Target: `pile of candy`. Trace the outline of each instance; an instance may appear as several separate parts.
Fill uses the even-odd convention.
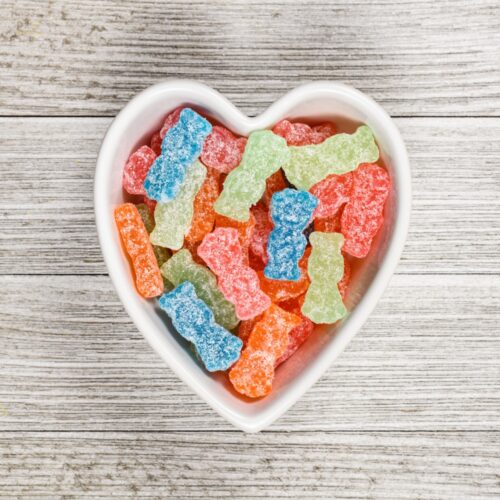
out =
[[[237,392],[251,398],[263,397],[271,391],[276,367],[289,358],[312,333],[316,324],[335,323],[347,314],[344,299],[350,278],[350,261],[366,257],[376,234],[383,222],[384,205],[390,190],[390,179],[385,169],[376,164],[380,153],[368,126],[361,126],[352,134],[338,133],[335,125],[329,122],[313,126],[283,120],[271,130],[255,131],[248,138],[238,137],[221,125],[213,124],[190,108],[178,108],[168,115],[160,131],[152,136],[150,147],[142,146],[130,156],[123,173],[123,188],[134,203],[124,203],[115,209],[115,220],[133,269],[137,290],[145,298],[159,297],[159,305],[170,317],[178,333],[192,343],[198,357],[208,371],[228,371],[229,380]]]

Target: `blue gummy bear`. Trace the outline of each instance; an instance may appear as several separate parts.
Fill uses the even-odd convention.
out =
[[[211,372],[222,370],[226,370],[239,359],[243,343],[240,339],[215,322],[213,312],[202,300],[197,297],[194,286],[189,281],[185,281],[170,292],[162,295],[159,299],[159,305],[171,318],[174,326],[180,335],[194,344],[199,355],[207,370]]]
[[[177,195],[185,179],[187,169],[200,155],[206,138],[212,129],[211,124],[204,118],[190,108],[184,108],[180,114],[178,122],[167,131],[162,143],[162,150],[160,156],[155,160],[148,173],[143,184],[147,195],[151,199],[164,203],[174,199]]]
[[[269,279],[296,281],[301,278],[301,271],[298,264],[304,253],[307,243],[307,239],[303,232],[308,225],[319,200],[307,191],[301,191],[287,188],[279,192],[274,193],[271,200],[271,216],[274,223],[274,228],[270,234],[267,245],[268,262],[264,270],[264,275]]]

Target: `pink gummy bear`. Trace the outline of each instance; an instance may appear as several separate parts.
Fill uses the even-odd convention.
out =
[[[270,306],[271,300],[260,288],[260,282],[257,274],[254,270],[244,263],[244,254],[239,239],[239,234],[236,229],[227,227],[218,227],[213,232],[206,235],[198,248],[198,254],[217,276],[219,288],[227,300],[235,305],[237,317],[242,320],[250,319],[260,314]]]
[[[143,186],[144,180],[151,166],[155,160],[157,155],[149,146],[142,146],[130,156],[124,168],[123,175],[123,186],[124,190],[133,195],[146,195],[145,190]]]
[[[223,173],[228,173],[238,166],[241,161],[242,155],[245,148],[247,139],[242,137],[238,138],[227,129],[221,126],[215,125],[205,141],[202,153],[200,157],[201,161],[207,166],[218,170]]]
[[[335,216],[339,208],[344,204],[348,202],[351,194],[353,182],[353,178],[351,173],[347,173],[342,175],[331,175],[316,184],[310,189],[310,193],[319,199],[319,204],[315,210],[314,214],[314,218],[325,218]]]

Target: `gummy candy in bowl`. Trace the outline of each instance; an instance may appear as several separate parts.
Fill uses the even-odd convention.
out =
[[[259,116],[251,118],[244,115],[219,93],[208,87],[193,81],[173,79],[150,87],[131,100],[113,121],[103,141],[97,163],[94,194],[96,221],[101,248],[111,278],[125,308],[137,327],[152,346],[181,379],[220,414],[237,427],[248,432],[256,432],[271,424],[293,405],[326,370],[359,330],[375,306],[392,276],[403,248],[409,223],[411,200],[411,182],[408,156],[401,136],[388,114],[369,97],[346,85],[330,82],[316,82],[296,88],[277,101]],[[319,326],[294,355],[276,369],[271,391],[266,397],[253,400],[242,396],[233,390],[226,376],[221,373],[209,373],[196,359],[189,343],[175,329],[157,300],[147,300],[137,293],[131,267],[115,224],[114,210],[127,201],[122,188],[124,167],[132,154],[153,139],[151,146],[157,153],[161,137],[157,137],[166,115],[181,106],[187,106],[226,128],[238,137],[248,137],[251,132],[268,129],[280,124],[280,130],[273,130],[278,135],[299,135],[303,132],[293,122],[306,122],[314,125],[303,129],[311,138],[309,144],[318,144],[336,131],[315,124],[331,121],[343,132],[354,133],[360,125],[366,124],[373,132],[380,154],[380,162],[385,166],[390,178],[391,188],[384,208],[384,223],[376,235],[367,256],[356,260],[351,270],[351,279],[345,301],[348,314],[336,324]],[[300,168],[305,159],[297,157],[291,164],[290,177],[294,178],[301,189],[309,189],[312,180],[303,178]],[[238,214],[246,213],[255,200],[249,198],[243,208],[238,206]],[[244,149],[244,139],[235,139],[235,147]],[[317,172],[331,166],[319,164],[313,166]],[[225,173],[235,165],[222,165],[220,171]],[[355,205],[353,201],[348,211],[355,213]],[[141,177],[147,171],[141,163]],[[149,157],[146,153],[142,158],[146,162]],[[332,207],[324,206],[325,214]],[[330,219],[322,219],[324,226]],[[352,224],[352,217],[345,225]]]

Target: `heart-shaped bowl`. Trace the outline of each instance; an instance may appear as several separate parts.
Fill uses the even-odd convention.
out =
[[[388,114],[370,98],[353,88],[339,83],[319,82],[304,85],[292,90],[257,117],[247,117],[215,90],[194,81],[172,79],[146,89],[131,100],[113,121],[103,141],[98,158],[95,176],[95,214],[101,249],[111,278],[125,308],[139,330],[175,373],[215,410],[237,427],[248,432],[257,432],[273,422],[301,397],[332,363],[359,330],[379,300],[395,269],[403,248],[408,228],[411,204],[411,180],[408,156],[400,133]],[[391,176],[392,190],[385,208],[385,222],[374,242],[369,255],[354,268],[346,302],[349,315],[333,326],[319,326],[297,353],[277,369],[272,393],[264,399],[251,401],[236,394],[224,376],[209,374],[197,362],[187,344],[175,331],[155,300],[145,300],[136,291],[129,263],[123,251],[113,216],[114,208],[125,200],[122,190],[122,170],[129,155],[141,145],[147,143],[153,132],[159,129],[166,114],[180,105],[189,105],[217,121],[239,135],[246,136],[252,131],[269,128],[282,119],[302,119],[312,123],[331,120],[339,124],[342,131],[352,132],[358,124],[365,123],[373,129],[381,154],[381,158]]]

